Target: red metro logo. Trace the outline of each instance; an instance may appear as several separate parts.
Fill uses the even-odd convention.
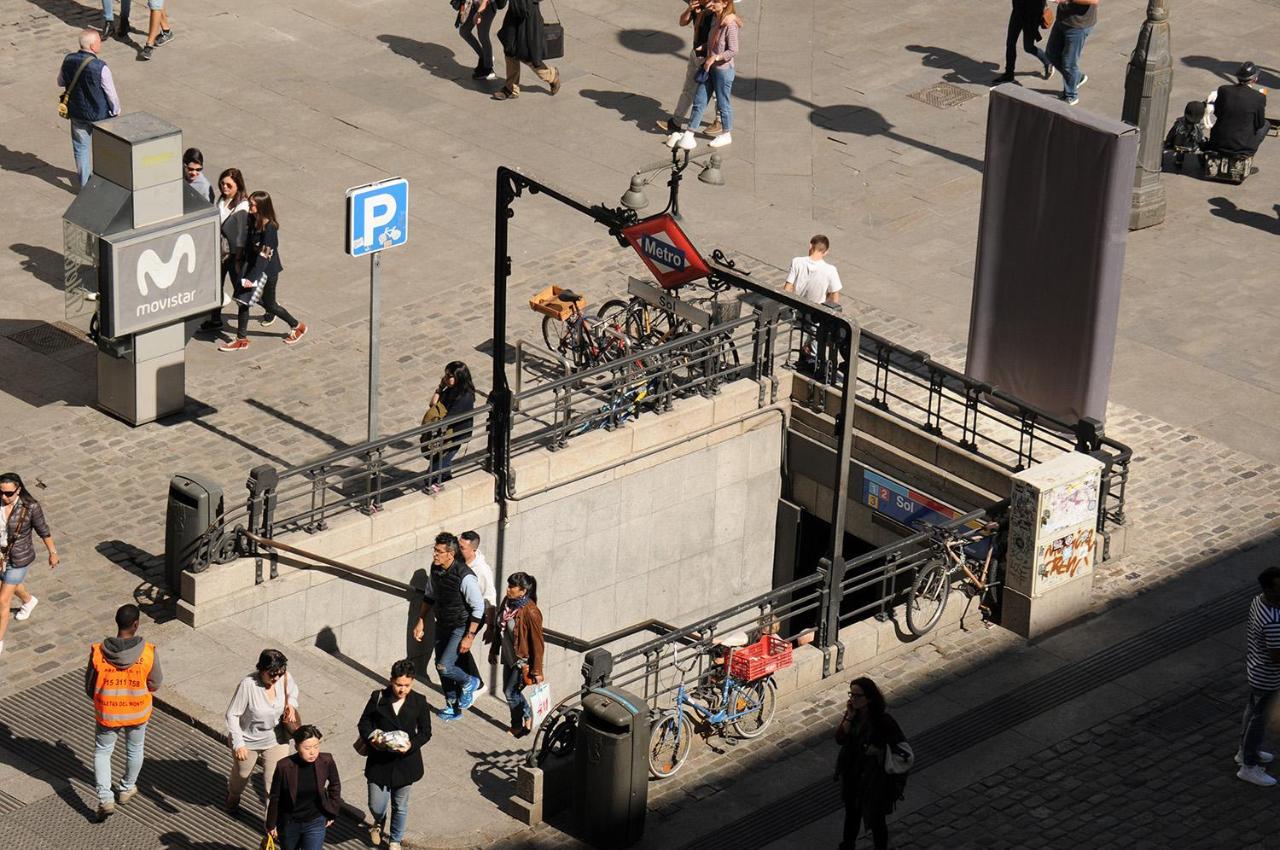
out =
[[[671,216],[664,214],[641,221],[622,230],[622,235],[638,254],[663,289],[672,289],[694,280],[709,276],[709,267]]]

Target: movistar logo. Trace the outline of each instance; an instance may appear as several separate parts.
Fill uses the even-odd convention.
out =
[[[187,275],[195,271],[196,253],[194,241],[190,234],[182,234],[175,242],[172,254],[168,261],[161,261],[160,257],[153,249],[146,249],[138,259],[136,278],[139,294],[145,297],[149,294],[147,282],[148,278],[158,289],[168,289],[176,280],[181,262],[185,258]]]

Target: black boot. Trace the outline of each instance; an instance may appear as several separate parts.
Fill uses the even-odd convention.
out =
[[[130,24],[126,18],[120,18],[115,29],[114,34],[117,39],[123,41],[129,41]]]

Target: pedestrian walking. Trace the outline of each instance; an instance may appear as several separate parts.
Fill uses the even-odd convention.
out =
[[[183,155],[184,179],[199,195],[210,203],[214,202],[215,196],[213,188],[204,173],[204,160],[202,152],[196,148],[187,148]]]
[[[1088,81],[1088,76],[1080,71],[1080,59],[1087,39],[1097,21],[1097,7],[1100,0],[1054,0],[1057,4],[1056,17],[1046,45],[1046,54],[1050,63],[1063,75],[1064,87],[1061,97],[1071,106],[1079,102],[1078,90]]]
[[[836,778],[841,784],[845,816],[841,850],[853,850],[863,822],[871,834],[876,850],[885,850],[888,846],[887,816],[896,806],[905,784],[905,777],[890,775],[885,769],[886,750],[903,744],[906,739],[897,722],[887,713],[884,697],[873,681],[864,676],[851,681],[844,714],[836,729],[835,739],[840,748],[836,766]]]
[[[129,18],[131,7],[131,0],[120,0],[121,11],[118,23],[113,26],[113,0],[102,0],[104,22],[100,30],[101,37],[105,39],[114,35],[117,39],[127,41],[130,29]]]
[[[421,749],[431,738],[430,711],[425,697],[412,689],[416,669],[412,661],[406,659],[393,663],[387,687],[372,693],[358,723],[360,741],[366,754],[365,776],[368,783],[368,802],[371,818],[368,836],[373,847],[380,846],[385,824],[389,841],[388,850],[400,850],[408,815],[411,786],[425,776]],[[390,808],[390,825],[385,822]]]
[[[141,61],[149,61],[152,57],[154,48],[165,44],[174,39],[165,5],[165,0],[146,0],[149,11],[149,23],[147,39],[137,58]]]
[[[468,530],[459,535],[459,546],[464,562],[475,573],[480,590],[485,602],[484,631],[481,637],[483,643],[488,643],[491,639],[497,604],[497,592],[494,571],[479,549],[480,537],[474,530]],[[474,659],[474,653],[468,653],[460,659],[460,664],[466,672],[480,680],[476,693],[480,695],[488,689]]]
[[[435,537],[433,560],[418,619],[413,631],[414,639],[420,642],[424,637],[427,616],[435,610],[434,657],[446,703],[439,716],[445,721],[457,720],[473,703],[480,681],[459,666],[459,656],[469,653],[485,613],[484,601],[475,573],[464,563],[456,536],[444,531]]]
[[[1025,52],[1037,58],[1042,64],[1042,77],[1046,80],[1051,78],[1054,68],[1045,52],[1037,46],[1040,37],[1040,29],[1044,25],[1046,6],[1046,0],[1011,0],[1011,10],[1008,22],[1006,37],[1005,72],[994,80],[994,84],[1010,83],[1014,81],[1017,46],[1020,37]]]
[[[446,365],[443,375],[428,405],[428,417],[435,415],[440,419],[474,410],[475,402],[475,389],[469,369],[463,361],[452,361]],[[444,483],[452,479],[451,467],[457,454],[468,442],[472,434],[473,419],[469,418],[455,423],[438,437],[439,448],[432,454],[428,490],[432,495],[441,492]]]
[[[496,80],[497,76],[494,70],[491,28],[499,6],[491,0],[454,0],[457,10],[457,18],[455,25],[464,41],[475,51],[478,57],[478,65],[473,69],[472,78],[479,80]]]
[[[491,96],[502,101],[519,97],[522,65],[528,65],[540,79],[548,84],[551,96],[557,94],[562,83],[557,69],[544,63],[545,45],[544,24],[540,8],[540,0],[509,0],[503,22],[498,33],[499,40],[503,47],[505,62],[505,80],[503,88]]]
[[[270,794],[274,775],[280,762],[289,755],[289,730],[298,726],[298,689],[295,681],[288,673],[286,656],[277,649],[265,649],[260,654],[255,671],[241,680],[229,703],[225,717],[232,757],[225,808],[230,814],[238,810],[243,792],[258,761],[262,762],[264,787]]]
[[[239,169],[233,167],[225,170],[220,174],[218,184],[220,195],[215,204],[220,218],[220,255],[221,283],[224,288],[229,281],[233,293],[237,291],[243,272],[244,255],[247,245],[249,229],[249,203],[243,176]],[[203,331],[219,331],[223,328],[222,305],[212,311],[199,328]],[[223,307],[228,302],[224,294]]]
[[[658,127],[668,133],[683,133],[685,126],[683,122],[691,111],[698,72],[702,67],[705,57],[705,49],[715,17],[707,7],[707,0],[688,0],[688,5],[679,18],[679,26],[693,26],[693,43],[686,66],[686,71],[672,116]],[[704,131],[709,135],[717,135],[723,130],[718,114],[712,126]]]
[[[97,30],[87,29],[80,33],[78,51],[64,56],[57,79],[57,84],[63,87],[70,127],[72,147],[80,188],[86,185],[92,172],[91,138],[94,122],[118,115],[122,109],[111,72],[106,63],[98,57],[101,47],[101,35]]]
[[[248,348],[247,329],[251,304],[259,301],[267,312],[262,322],[264,326],[272,324],[277,316],[284,319],[292,330],[283,340],[286,345],[296,344],[307,331],[307,325],[297,319],[277,301],[278,276],[283,269],[279,248],[279,223],[270,194],[264,191],[254,191],[248,198],[249,229],[244,257],[248,269],[241,281],[241,289],[234,299],[238,302],[237,339],[219,347],[219,351],[228,352],[242,351]]]
[[[30,617],[39,600],[27,590],[25,583],[29,569],[36,557],[32,537],[33,531],[40,537],[48,553],[48,562],[51,569],[58,567],[60,559],[41,505],[28,491],[17,472],[0,473],[0,654],[3,649],[11,614],[10,606],[15,595],[21,602],[21,607],[11,616],[22,622]]]
[[[97,815],[99,822],[114,814],[116,805],[125,805],[137,792],[136,784],[143,764],[146,727],[152,711],[152,695],[162,684],[163,678],[157,648],[137,635],[140,613],[137,605],[128,604],[118,607],[115,617],[117,634],[92,645],[85,677],[85,690],[94,705],[96,723],[94,765],[94,777],[99,803]],[[113,790],[111,759],[120,734],[125,736],[126,766],[119,785]]]
[[[1270,710],[1280,689],[1280,567],[1272,566],[1263,570],[1258,577],[1261,592],[1251,601],[1246,628],[1246,675],[1249,691],[1243,715],[1240,745],[1235,756],[1235,762],[1240,765],[1237,775],[1241,780],[1265,787],[1274,786],[1278,781],[1262,766],[1275,760],[1272,753],[1261,748],[1267,735]]]
[[[715,18],[706,46],[706,55],[695,78],[692,114],[683,134],[672,133],[666,142],[670,148],[679,145],[680,149],[691,150],[696,147],[695,130],[701,126],[702,117],[713,93],[716,100],[716,107],[724,132],[709,143],[709,147],[719,147],[731,144],[732,114],[731,91],[735,76],[734,60],[738,50],[742,20],[736,13],[734,0],[707,0],[707,7]]]
[[[531,732],[531,709],[522,692],[525,687],[544,681],[543,662],[545,651],[542,615],[537,604],[537,583],[535,577],[523,572],[517,572],[508,577],[505,597],[499,620],[498,639],[493,642],[490,649],[490,662],[495,664],[500,656],[503,669],[504,692],[510,711],[510,733],[518,739]]]
[[[321,751],[322,734],[315,725],[303,725],[292,733],[297,752],[281,761],[272,780],[266,819],[266,833],[277,839],[282,850],[319,850],[323,847],[326,829],[336,818],[341,808],[341,788],[338,770],[331,754]]]
[[[794,293],[815,304],[838,304],[842,284],[836,268],[825,260],[830,248],[829,237],[818,233],[810,239],[808,255],[793,258],[784,285],[784,291]]]

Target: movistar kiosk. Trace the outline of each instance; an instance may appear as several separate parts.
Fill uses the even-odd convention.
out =
[[[185,404],[185,347],[189,339],[185,320],[221,306],[219,217],[216,208],[185,183],[182,172],[182,130],[148,113],[134,113],[94,123],[92,139],[93,174],[63,217],[66,320],[84,326],[99,347],[97,369],[98,407],[137,426],[181,411]]]

